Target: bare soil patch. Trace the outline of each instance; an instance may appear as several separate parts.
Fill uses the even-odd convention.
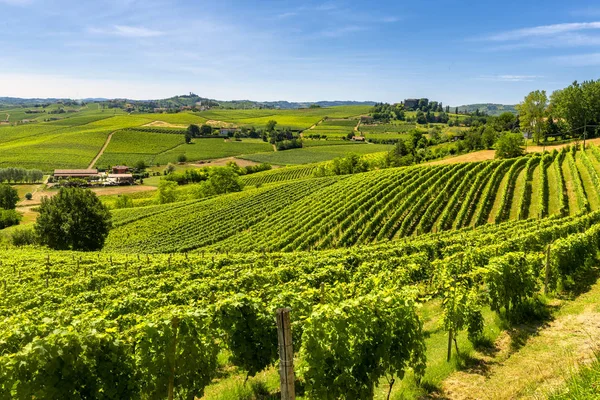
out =
[[[176,128],[181,128],[185,129],[189,126],[181,124],[174,124],[163,121],[154,121],[144,125],[142,126],[147,127],[155,127]]]
[[[207,120],[205,123],[215,128],[236,128],[237,126],[235,124],[217,120]]]
[[[231,157],[216,159],[203,162],[191,163],[187,165],[195,167],[205,167],[226,166],[227,163],[232,161],[236,163],[238,166],[243,167],[250,166],[259,165],[260,163],[248,160]],[[281,166],[272,165],[272,169],[279,168]]]
[[[482,150],[457,156],[425,163],[427,165],[436,165],[456,163],[465,162],[475,162],[489,160],[493,159],[495,155],[495,150]]]

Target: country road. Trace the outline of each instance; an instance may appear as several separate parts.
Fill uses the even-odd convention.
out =
[[[109,144],[113,135],[116,131],[115,132],[111,132],[108,136],[103,146],[99,152],[96,156],[92,161],[88,167],[88,169],[92,169],[98,160],[102,155]]]

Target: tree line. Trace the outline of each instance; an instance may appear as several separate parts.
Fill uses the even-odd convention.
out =
[[[550,138],[560,139],[577,138],[585,139],[592,137],[598,137],[600,132],[600,80],[592,80],[581,83],[576,81],[564,89],[556,90],[548,97],[546,90],[531,91],[517,107],[520,119],[520,129],[534,139],[536,143],[545,142]]]
[[[21,183],[37,183],[43,181],[43,171],[36,169],[27,169],[12,167],[6,168],[0,168],[0,183],[4,182]]]

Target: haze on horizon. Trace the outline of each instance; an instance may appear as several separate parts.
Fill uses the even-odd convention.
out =
[[[409,97],[430,97],[452,105],[489,102],[510,104],[519,102],[530,90],[543,89],[550,91],[566,86],[575,80],[595,79],[600,65],[600,7],[593,1],[506,2],[465,4],[434,0],[424,7],[417,2],[403,4],[386,0],[377,3],[377,8],[367,1],[263,1],[251,4],[241,1],[206,2],[147,0],[103,0],[91,3],[68,0],[0,0],[0,96],[23,97],[113,98],[152,99],[193,92],[201,96],[223,100],[242,99],[270,101],[368,100],[394,102]]]

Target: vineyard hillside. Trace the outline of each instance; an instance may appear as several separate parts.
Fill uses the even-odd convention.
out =
[[[531,155],[514,159],[386,169],[345,176],[312,179],[315,167],[311,166],[278,169],[244,177],[249,188],[242,192],[190,203],[174,209],[172,205],[156,206],[146,216],[141,209],[137,218],[132,219],[128,210],[114,211],[117,226],[108,237],[106,251],[136,251],[148,253],[187,251],[199,249],[238,251],[277,251],[322,250],[392,241],[421,234],[476,227],[490,223],[551,217],[573,216],[600,209],[600,149],[593,146],[584,151],[566,147],[559,152]],[[127,220],[121,224],[121,216],[127,216]]]

